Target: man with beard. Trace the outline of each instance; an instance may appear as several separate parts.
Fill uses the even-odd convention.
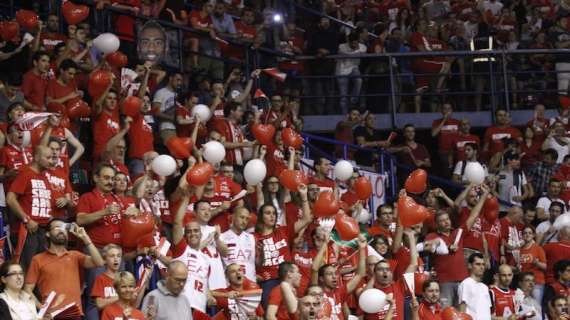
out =
[[[10,186],[9,192],[6,197],[6,202],[12,214],[20,220],[22,224],[18,233],[20,243],[21,239],[25,239],[23,246],[16,249],[16,255],[21,253],[20,262],[26,271],[30,263],[33,256],[44,251],[46,246],[46,242],[43,234],[46,230],[47,223],[52,217],[52,208],[53,196],[52,191],[45,175],[46,171],[50,167],[52,159],[52,153],[50,149],[44,146],[39,146],[35,149],[34,156],[34,160],[31,165],[22,169],[18,174]]]
[[[209,289],[208,283],[211,271],[210,263],[208,256],[201,251],[201,238],[202,234],[200,224],[196,221],[192,221],[185,223],[184,218],[189,201],[188,194],[182,197],[179,208],[176,213],[173,226],[172,239],[173,247],[172,251],[174,260],[183,262],[187,266],[188,272],[188,276],[183,293],[191,303],[192,308],[205,313]]]
[[[220,250],[224,264],[229,268],[230,265],[240,265],[243,273],[249,280],[256,281],[255,250],[255,237],[250,233],[246,231],[248,227],[250,219],[250,213],[248,209],[244,207],[236,207],[233,211],[232,220],[232,224],[229,230],[221,234],[220,240],[226,244],[227,248],[227,252]]]
[[[23,77],[22,90],[24,97],[31,105],[31,111],[44,111],[46,106],[45,101],[48,81],[53,75],[50,71],[50,57],[48,53],[44,51],[38,51],[32,56],[33,68],[26,72]]]
[[[265,313],[257,298],[261,298],[262,291],[256,283],[248,279],[244,276],[243,269],[239,264],[229,264],[226,269],[226,278],[229,285],[227,288],[215,290],[211,293],[216,300],[217,307],[221,309],[227,319],[261,319]],[[244,299],[243,304],[239,299],[243,297]],[[254,300],[258,303],[253,303]]]
[[[186,284],[188,276],[188,270],[186,265],[180,261],[172,261],[168,266],[167,275],[165,279],[158,282],[157,286],[158,288],[152,291],[144,298],[142,309],[149,319],[162,320],[178,319],[183,317],[188,320],[193,320],[192,316],[189,311],[191,308],[190,302],[182,293]]]
[[[138,56],[141,61],[148,61],[155,65],[161,62],[161,61],[166,54],[168,49],[167,44],[166,34],[160,24],[154,21],[149,21],[144,24],[138,34],[137,41],[137,50]]]
[[[515,306],[515,290],[510,288],[513,278],[513,268],[509,265],[504,264],[500,266],[499,265],[498,280],[497,286],[492,286],[490,289],[491,298],[493,303],[493,318],[506,319],[510,319],[517,314],[518,311]]]
[[[32,295],[37,284],[39,290],[41,301],[45,301],[50,292],[54,291],[57,293],[56,300],[63,297],[62,306],[72,303],[73,302],[82,315],[81,291],[82,289],[82,270],[104,266],[104,261],[99,252],[84,229],[74,224],[69,225],[60,219],[54,218],[47,225],[45,234],[48,240],[49,245],[47,251],[34,256],[26,276],[25,290]],[[67,250],[68,234],[68,228],[70,225],[69,232],[82,241],[89,255],[74,250]]]
[[[422,288],[423,296],[423,300],[417,309],[412,308],[412,312],[417,312],[417,315],[411,317],[414,319],[431,320],[440,319],[441,315],[442,306],[440,302],[440,287],[438,282],[434,280],[428,280],[424,282]]]
[[[54,13],[49,15],[47,21],[46,27],[48,27],[42,30],[46,30],[40,34],[41,46],[49,53],[51,53],[55,47],[57,45],[66,41],[67,37],[59,32],[59,19],[58,15]]]

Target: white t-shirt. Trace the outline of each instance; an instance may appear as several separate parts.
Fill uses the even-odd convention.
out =
[[[176,101],[176,93],[172,91],[167,87],[163,87],[156,92],[154,96],[153,103],[160,103],[160,112],[166,114],[175,115]],[[173,122],[166,121],[160,120],[160,130],[175,130],[176,128]]]
[[[233,263],[241,265],[245,270],[244,274],[250,281],[256,281],[255,252],[255,237],[251,233],[243,231],[239,236],[231,229],[221,234],[221,239],[227,246],[229,251],[227,256],[222,258],[224,265],[227,266]]]
[[[222,263],[221,256],[215,245],[215,241],[212,241],[207,247],[202,250],[206,255],[208,257],[211,269],[211,274],[208,280],[210,290],[221,289],[227,287],[226,277],[225,276],[224,267]],[[204,241],[211,233],[215,232],[215,226],[202,225],[201,228],[201,232],[202,236],[201,241]]]
[[[570,150],[568,145],[564,145],[560,144],[557,140],[551,137],[546,139],[546,141],[548,148],[551,148],[557,151],[558,157],[556,163],[560,164],[562,163],[565,156],[569,154]]]
[[[550,215],[549,209],[552,202],[555,201],[564,204],[564,209],[563,213],[567,213],[566,207],[566,203],[562,200],[560,198],[550,199],[550,198],[546,196],[542,196],[538,201],[536,207],[537,208],[542,208],[547,219]]]
[[[455,166],[453,171],[453,175],[456,175],[461,177],[462,182],[466,182],[467,180],[465,177],[465,168],[470,161],[466,162],[464,167],[464,161],[458,161]],[[481,164],[484,170],[486,176],[488,175],[488,171],[487,167],[483,164]],[[463,174],[462,172],[463,170]]]
[[[174,258],[173,260],[180,261],[187,265],[188,271],[188,276],[183,293],[190,303],[192,307],[206,313],[208,285],[208,279],[210,276],[210,266],[208,257],[203,253],[192,248],[187,245],[184,251],[180,256]]]
[[[544,234],[549,230],[552,225],[550,221],[548,220],[542,222],[537,226],[536,230],[536,234]],[[545,241],[547,241],[544,243],[558,242],[558,232],[555,232],[554,235],[549,236]]]
[[[466,312],[473,317],[474,320],[491,320],[491,309],[492,305],[488,287],[484,283],[475,281],[472,277],[468,277],[459,284],[458,291],[458,296],[460,303],[466,303]]]

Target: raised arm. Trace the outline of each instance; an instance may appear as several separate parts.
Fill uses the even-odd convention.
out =
[[[186,213],[186,209],[189,203],[189,195],[183,195],[181,199],[180,204],[176,213],[173,225],[173,229],[172,234],[173,244],[176,245],[183,239],[184,235],[184,227],[183,223],[185,214]]]
[[[347,283],[346,287],[349,294],[353,292],[364,278],[366,274],[366,266],[367,248],[368,244],[367,240],[361,233],[358,237],[358,242],[359,258],[357,270],[356,275]]]

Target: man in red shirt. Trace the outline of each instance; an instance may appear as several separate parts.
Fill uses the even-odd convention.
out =
[[[427,320],[441,320],[441,310],[447,306],[440,304],[440,285],[437,281],[433,280],[428,280],[423,283],[422,290],[423,296],[423,300],[417,309],[417,314],[416,319]],[[412,306],[412,312],[416,311]]]
[[[231,102],[224,107],[225,119],[214,122],[212,128],[222,135],[222,143],[227,151],[225,160],[226,164],[243,166],[244,162],[244,152],[243,148],[253,147],[254,143],[246,139],[241,129],[241,121],[243,114],[243,109],[240,103],[235,102]]]
[[[432,164],[431,165],[430,155],[425,146],[415,141],[415,129],[414,125],[410,124],[406,124],[403,129],[404,135],[405,140],[403,145],[388,148],[388,151],[392,153],[397,153],[401,162],[406,165],[415,168],[431,168]]]
[[[394,210],[391,204],[385,204],[378,207],[376,211],[376,220],[372,226],[368,228],[368,232],[370,236],[382,235],[386,237],[389,243],[388,244],[391,248],[393,239],[393,231],[395,230],[394,217]]]
[[[502,139],[509,138],[522,142],[522,136],[519,130],[510,125],[510,117],[507,111],[503,109],[497,109],[495,113],[495,119],[496,125],[489,127],[485,130],[484,139],[483,152],[485,152],[489,159],[499,152],[503,151],[505,147]]]
[[[465,151],[465,145],[468,143],[473,143],[480,147],[480,138],[477,136],[470,133],[470,123],[468,119],[461,119],[459,126],[459,131],[455,135],[451,137],[451,152],[448,154],[449,158],[448,162],[450,165],[459,161],[466,160]]]
[[[331,170],[331,161],[324,157],[319,157],[314,167],[315,171],[315,175],[311,176],[309,180],[311,184],[315,184],[319,187],[321,191],[330,190],[335,189],[335,181],[328,177],[328,175]]]
[[[83,93],[77,90],[77,87],[75,81],[75,76],[78,69],[76,63],[70,59],[66,59],[61,62],[58,71],[58,78],[49,80],[47,88],[47,94],[46,105],[49,105],[50,103],[63,104],[82,98]]]
[[[432,124],[431,134],[433,138],[438,137],[438,151],[440,160],[444,166],[444,168],[449,168],[454,163],[449,161],[449,155],[453,149],[452,140],[459,130],[460,121],[456,119],[452,118],[453,107],[451,103],[448,102],[441,105],[441,110],[442,118],[434,120]]]
[[[50,166],[45,172],[46,178],[52,191],[52,198],[54,201],[54,205],[52,211],[52,216],[62,218],[68,217],[66,210],[74,206],[72,199],[72,187],[69,178],[69,173],[64,168],[58,167],[62,146],[62,142],[56,138],[51,138],[48,144],[48,146],[52,152],[52,160]]]
[[[67,37],[59,32],[59,16],[56,14],[50,14],[48,17],[45,32],[41,32],[40,39],[41,45],[47,52],[51,53],[57,44],[67,41]]]
[[[50,58],[48,53],[44,51],[39,51],[34,53],[32,60],[33,62],[33,68],[24,74],[23,78],[22,89],[25,98],[32,106],[31,111],[45,111],[45,103],[48,81],[54,76],[50,72]]]
[[[52,164],[52,151],[48,148],[43,146],[39,146],[35,149],[34,156],[34,160],[30,165],[23,168],[18,174],[12,183],[6,198],[6,202],[11,211],[22,223],[18,232],[19,242],[24,241],[20,252],[15,252],[20,255],[20,262],[24,268],[26,270],[35,254],[45,251],[46,244],[45,233],[48,222],[52,217],[52,211],[54,198],[50,185],[45,176],[46,171]]]
[[[570,259],[570,226],[564,226],[559,230],[558,237],[558,242],[552,242],[548,243],[543,246],[546,256],[547,265],[546,278],[546,283],[551,283],[555,281],[554,267],[557,262],[562,260],[566,260]]]
[[[554,272],[556,276],[556,280],[552,282],[545,286],[544,294],[543,299],[543,304],[545,307],[557,296],[563,296],[570,297],[570,259],[565,259],[557,262],[554,266]]]
[[[119,112],[117,107],[118,103],[118,95],[114,90],[110,90],[107,94],[103,96],[103,102],[101,107],[97,106],[96,109],[96,114],[93,125],[93,139],[94,143],[93,154],[93,159],[99,159],[104,151],[109,140],[119,133],[121,129],[119,116]]]
[[[284,299],[282,290],[286,283],[289,284],[289,288],[295,296],[297,296],[296,289],[299,287],[301,279],[301,274],[298,267],[291,262],[281,262],[279,266],[279,279],[282,283],[272,289],[269,295],[266,318],[268,320],[283,320],[296,319],[296,308],[294,308]]]
[[[525,226],[523,219],[523,211],[521,207],[515,206],[508,209],[506,216],[500,219],[501,229],[501,253],[500,264],[506,264],[515,265],[516,261],[513,256],[513,251],[518,251],[524,244],[522,233]]]
[[[511,289],[510,287],[513,277],[513,268],[509,265],[503,264],[499,266],[497,286],[491,286],[490,291],[493,307],[492,316],[506,319],[517,314],[518,311],[515,307],[515,290]]]
[[[15,177],[22,168],[31,164],[33,159],[31,147],[22,147],[24,132],[20,131],[15,125],[8,127],[7,141],[6,145],[0,151],[0,176],[3,182],[5,190],[9,190],[11,183]]]
[[[228,284],[228,288],[213,290],[212,295],[216,300],[217,307],[221,309],[227,319],[236,319],[247,318],[253,315],[263,318],[264,311],[260,303],[255,304],[249,301],[256,301],[257,298],[261,299],[261,293],[262,291],[256,283],[246,278],[243,272],[242,266],[233,262],[227,266],[225,271]],[[244,297],[244,301],[240,301],[240,297]]]

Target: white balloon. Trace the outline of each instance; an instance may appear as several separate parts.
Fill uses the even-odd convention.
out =
[[[556,218],[556,219],[553,226],[557,230],[561,230],[562,228],[570,226],[570,213],[565,213]]]
[[[151,164],[152,169],[157,175],[162,176],[169,176],[173,174],[175,172],[176,168],[176,162],[174,158],[169,155],[160,155],[154,159]]]
[[[386,296],[384,292],[378,289],[372,288],[366,290],[360,295],[359,300],[359,305],[362,310],[366,313],[372,314],[380,312],[383,308],[386,303]]]
[[[340,160],[335,164],[334,169],[334,174],[336,178],[342,181],[345,181],[351,178],[353,173],[353,168],[352,164],[348,161],[344,160]]]
[[[217,164],[221,162],[225,157],[226,153],[224,146],[219,142],[215,141],[210,141],[203,145],[204,149],[203,155],[206,160],[207,161],[212,164]]]
[[[364,208],[362,208],[359,212],[358,211],[354,217],[359,223],[363,224],[367,224],[370,220],[371,216],[369,212]]]
[[[265,163],[259,159],[252,159],[245,164],[244,171],[244,177],[246,181],[249,185],[256,185],[260,183],[266,176],[267,171]]]
[[[468,162],[465,168],[465,178],[470,182],[478,185],[483,183],[485,179],[485,171],[484,169],[479,162]]]
[[[119,49],[120,45],[120,41],[118,37],[114,34],[110,33],[103,33],[98,36],[93,40],[93,44],[96,49],[106,54],[115,52]]]
[[[192,116],[193,116],[197,115],[201,122],[204,123],[208,121],[211,117],[212,113],[208,106],[207,106],[203,104],[198,104],[193,107],[191,112]]]

